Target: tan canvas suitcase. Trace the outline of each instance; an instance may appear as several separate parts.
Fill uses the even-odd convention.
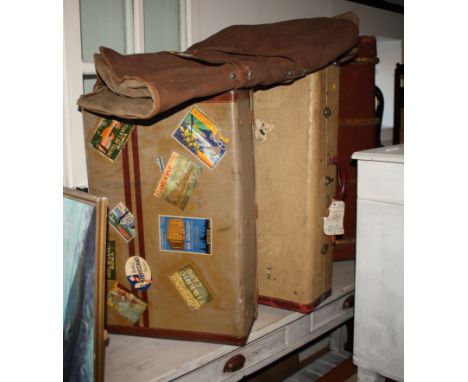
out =
[[[142,121],[133,126],[122,121],[114,121],[83,111],[84,119],[89,188],[92,193],[109,197],[109,226],[107,262],[107,295],[106,325],[109,332],[157,337],[199,340],[232,344],[244,344],[256,315],[257,288],[256,277],[256,248],[253,144],[250,96],[248,91],[233,91],[209,100],[180,108],[151,121]]]
[[[303,312],[310,312],[331,293],[332,257],[332,246],[331,237],[324,234],[323,221],[336,190],[336,168],[331,162],[336,153],[337,139],[337,115],[339,85],[338,68],[332,65],[290,84],[254,92],[256,185],[258,211],[257,230],[259,299],[260,303]]]

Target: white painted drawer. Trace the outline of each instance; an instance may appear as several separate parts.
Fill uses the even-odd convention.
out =
[[[268,335],[253,342],[240,349],[209,364],[200,369],[194,371],[181,377],[176,381],[198,382],[207,382],[222,381],[231,378],[239,373],[239,380],[244,374],[242,371],[269,357],[274,354],[280,352],[287,347],[286,332],[286,328],[283,328],[278,331]],[[231,359],[239,355],[245,357],[245,363],[241,368],[233,372],[224,371],[226,363]]]
[[[358,199],[362,199],[386,202],[391,203],[403,204],[404,198],[404,188],[403,184],[404,176],[403,163],[379,162],[360,160],[358,163],[358,177],[357,190]]]

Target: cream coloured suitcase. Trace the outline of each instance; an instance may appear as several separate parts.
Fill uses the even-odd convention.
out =
[[[89,188],[91,193],[107,196],[110,218],[108,244],[107,297],[106,325],[109,332],[145,336],[208,341],[239,345],[245,343],[256,314],[257,293],[256,272],[256,249],[253,145],[250,95],[248,91],[234,91],[205,101],[183,106],[149,121],[139,121],[137,125],[102,120],[100,116],[84,111],[84,119]]]
[[[337,115],[339,87],[338,67],[331,65],[290,84],[256,91],[254,95],[255,133],[256,196],[258,209],[257,227],[259,303],[304,312],[310,312],[331,293],[332,257],[332,238],[324,234],[323,221],[336,190],[336,168],[332,163],[336,154],[337,140]]]

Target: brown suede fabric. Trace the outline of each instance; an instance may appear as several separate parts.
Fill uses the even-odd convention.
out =
[[[271,85],[291,81],[323,68],[354,47],[358,38],[358,28],[352,21],[336,18],[312,18],[257,25],[237,25],[229,27],[192,46],[183,53],[171,52],[164,52],[128,55],[122,55],[108,48],[100,47],[100,53],[94,56],[98,79],[92,93],[80,97],[77,104],[86,110],[129,119],[148,119],[161,112],[193,99],[210,96],[240,88],[250,88],[260,85]]]

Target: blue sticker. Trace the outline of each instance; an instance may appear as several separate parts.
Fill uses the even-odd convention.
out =
[[[212,253],[211,225],[212,225],[211,219],[203,218],[187,217],[159,215],[160,239],[160,251],[179,252],[208,255]]]

